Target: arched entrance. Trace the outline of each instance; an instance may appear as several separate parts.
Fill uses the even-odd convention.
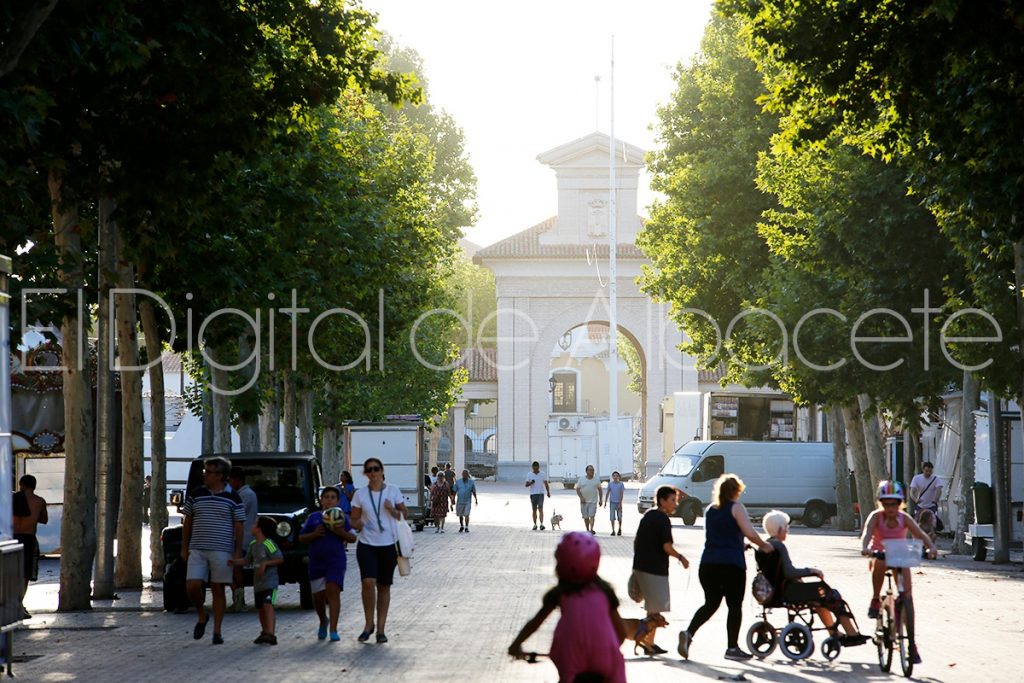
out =
[[[570,482],[580,477],[587,465],[595,465],[599,477],[607,480],[615,470],[625,479],[632,479],[635,473],[643,472],[646,453],[646,359],[639,341],[624,326],[618,325],[616,367],[612,369],[609,348],[609,323],[605,321],[588,321],[565,330],[551,349],[549,361],[546,429],[548,442],[548,474],[554,480]],[[610,414],[610,378],[614,370],[618,379],[616,420]]]

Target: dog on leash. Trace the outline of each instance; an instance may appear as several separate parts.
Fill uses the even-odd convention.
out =
[[[653,614],[648,616],[645,620],[628,618],[622,620],[626,629],[626,638],[634,641],[646,649],[652,646],[656,630],[667,626],[669,624],[662,614]],[[647,622],[643,624],[643,629],[641,629],[641,622]]]
[[[561,529],[560,523],[563,519],[562,515],[558,514],[556,510],[553,510],[553,513],[550,519],[550,525],[551,529]]]

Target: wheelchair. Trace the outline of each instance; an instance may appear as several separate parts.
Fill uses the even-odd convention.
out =
[[[823,582],[812,582],[786,581],[775,589],[772,599],[762,604],[760,618],[748,630],[746,640],[750,652],[760,659],[767,658],[778,646],[784,656],[795,662],[810,657],[815,651],[814,632],[824,632],[830,634],[821,642],[821,654],[830,662],[838,657],[842,648],[842,637],[831,635],[829,628],[817,621],[816,609],[824,607],[836,613],[837,620],[832,628],[839,631],[838,616],[847,616],[856,621],[846,601],[841,598],[836,591]],[[773,626],[770,620],[773,609],[786,610],[786,624],[780,627]],[[781,592],[781,598],[774,597]]]

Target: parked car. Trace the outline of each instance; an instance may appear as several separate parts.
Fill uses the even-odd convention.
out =
[[[259,514],[274,518],[278,522],[273,539],[283,551],[285,561],[278,569],[281,584],[298,583],[300,588],[300,602],[303,609],[311,609],[313,604],[308,577],[308,547],[298,541],[299,532],[308,515],[318,508],[317,494],[322,485],[319,463],[314,455],[307,453],[254,452],[250,453],[211,454],[198,456],[191,464],[188,480],[188,492],[201,485],[204,460],[216,457],[223,457],[246,470],[246,483],[256,492]],[[164,591],[164,610],[175,611],[188,606],[183,569],[180,559],[183,525],[165,527],[161,535],[165,564]],[[243,571],[244,585],[252,585],[252,571]],[[173,497],[180,510],[186,496],[181,492]]]

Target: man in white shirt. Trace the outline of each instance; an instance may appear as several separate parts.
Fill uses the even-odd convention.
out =
[[[540,530],[546,529],[543,523],[544,517],[543,508],[545,493],[549,499],[551,497],[549,484],[544,475],[540,469],[540,465],[538,461],[534,461],[531,466],[532,470],[528,475],[525,481],[525,487],[529,489],[533,519],[533,530],[537,530],[539,525]]]
[[[581,514],[584,520],[586,530],[592,534],[596,534],[594,527],[597,507],[603,503],[603,492],[601,480],[595,477],[595,468],[591,465],[587,465],[585,472],[585,478],[578,480],[575,488],[581,503]]]
[[[914,476],[910,485],[910,497],[918,509],[930,509],[937,514],[939,502],[942,490],[942,482],[934,473],[933,463],[927,461],[922,464],[922,472]]]

